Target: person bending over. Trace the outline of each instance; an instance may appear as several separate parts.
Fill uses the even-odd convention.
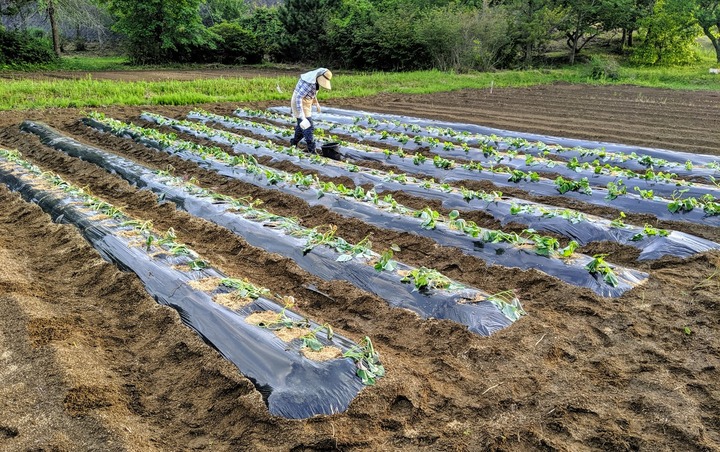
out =
[[[316,103],[318,113],[320,113],[320,108],[317,96],[320,87],[330,90],[332,75],[331,71],[325,68],[318,68],[318,69],[302,74],[299,79],[294,90],[291,101],[291,108],[293,116],[296,120],[295,131],[294,137],[290,141],[291,146],[297,146],[300,141],[304,138],[306,142],[308,152],[312,153],[316,153],[316,144],[314,140],[314,126],[312,118],[312,105]]]

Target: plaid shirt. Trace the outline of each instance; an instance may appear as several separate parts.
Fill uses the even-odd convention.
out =
[[[298,112],[302,112],[302,98],[313,99],[316,97],[317,92],[315,84],[311,84],[304,81],[305,80],[300,79],[296,85],[294,90],[294,94],[296,94],[295,102],[295,106]]]

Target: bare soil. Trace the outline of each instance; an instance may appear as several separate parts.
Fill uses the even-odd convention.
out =
[[[99,256],[72,226],[54,224],[41,210],[0,185],[0,254],[4,262],[0,275],[0,450],[565,450],[720,450],[720,315],[720,253],[714,252],[683,260],[671,257],[639,264],[636,250],[608,244],[590,244],[590,252],[610,252],[609,260],[650,272],[650,281],[617,299],[604,299],[537,272],[486,266],[480,261],[411,234],[386,231],[304,204],[295,198],[220,177],[174,157],[82,126],[78,109],[54,110],[0,113],[0,146],[19,149],[29,160],[124,208],[129,214],[152,220],[159,229],[175,227],[179,238],[228,273],[296,298],[299,311],[353,339],[371,336],[389,373],[374,387],[366,387],[345,413],[295,422],[270,416],[255,386],[183,324],[173,310],[156,304],[134,275],[122,272]],[[379,251],[396,242],[403,249],[396,257],[408,263],[433,267],[458,280],[491,291],[515,288],[529,315],[492,337],[479,337],[448,321],[422,320],[342,281],[322,282],[283,257],[252,247],[231,232],[180,212],[98,168],[41,145],[35,137],[19,132],[18,125],[24,119],[40,120],[85,143],[102,147],[158,169],[172,165],[177,172],[226,194],[258,197],[275,213],[295,216],[308,226],[336,223],[346,238],[358,241],[369,234]],[[720,92],[679,92],[631,87],[590,87],[555,85],[523,89],[472,90],[423,96],[382,95],[372,98],[334,101],[332,105],[468,122],[509,129],[716,154],[720,154]],[[137,121],[141,107],[116,107],[102,110],[116,119]],[[718,229],[674,222],[671,226],[720,241]],[[181,118],[191,107],[149,107],[153,111]],[[228,115],[238,104],[212,104],[202,108]],[[616,213],[579,205],[583,210],[611,217]]]

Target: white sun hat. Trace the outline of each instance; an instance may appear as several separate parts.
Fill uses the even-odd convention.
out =
[[[317,83],[321,86],[326,89],[331,90],[331,81],[332,75],[331,71],[325,68],[318,68],[318,69],[304,73],[299,77],[304,81],[312,84]]]
[[[330,70],[327,70],[317,78],[317,83],[318,81],[319,85],[328,90],[331,90],[331,84],[330,80],[332,79],[332,74]]]

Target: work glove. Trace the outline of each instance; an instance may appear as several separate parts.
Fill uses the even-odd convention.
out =
[[[304,130],[310,127],[311,125],[310,121],[306,118],[302,118],[304,119],[300,122],[300,128]]]

